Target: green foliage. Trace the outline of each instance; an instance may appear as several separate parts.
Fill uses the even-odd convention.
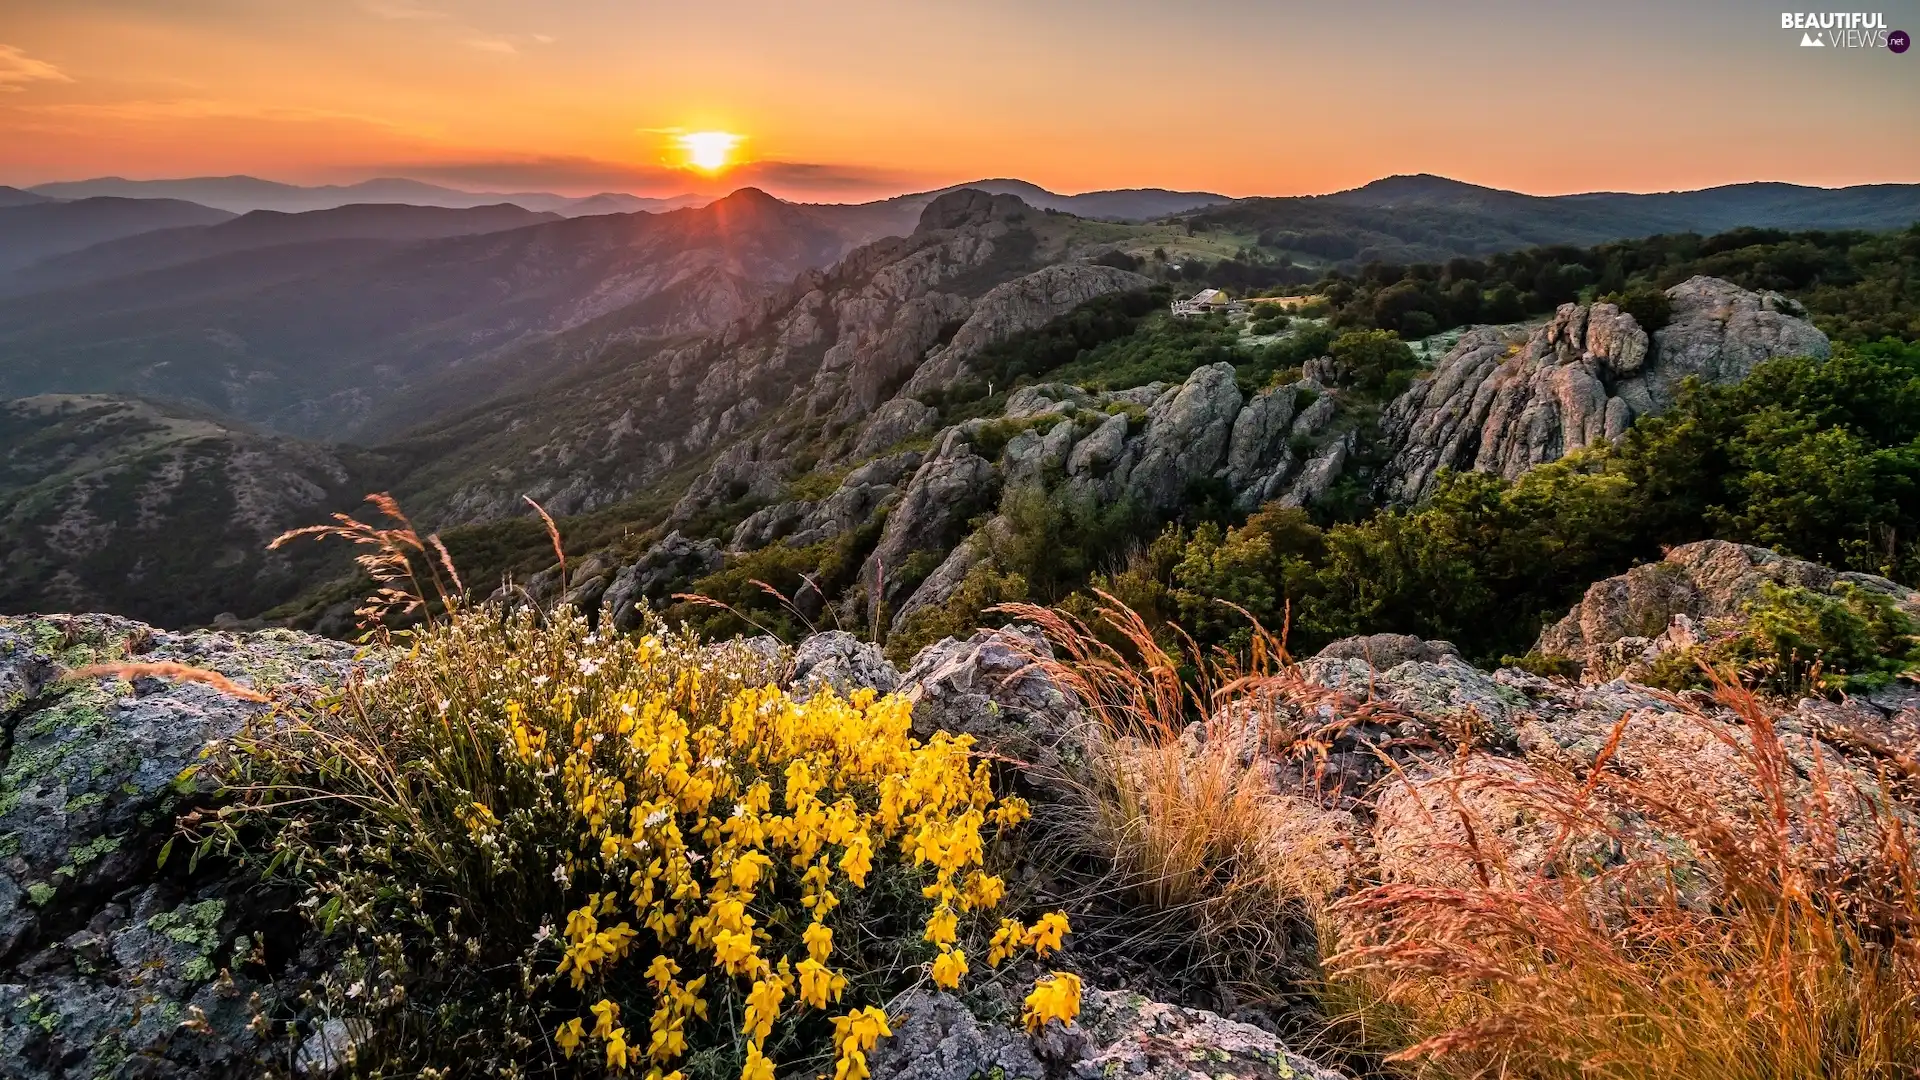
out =
[[[1583,248],[1558,245],[1412,264],[1386,260],[1350,273],[1330,273],[1313,287],[1331,308],[1337,326],[1395,330],[1410,340],[1438,330],[1474,323],[1503,323],[1543,314],[1589,290],[1629,312],[1649,331],[1664,326],[1671,312],[1663,290],[1698,274],[1719,277],[1749,289],[1779,291],[1799,301],[1815,324],[1837,341],[1860,343],[1888,337],[1920,341],[1920,224],[1901,232],[1821,231],[1798,233],[1746,228],[1704,238],[1694,234],[1662,235]]]
[[[1331,343],[1328,350],[1343,378],[1364,395],[1381,398],[1390,398],[1405,390],[1419,365],[1412,351],[1394,330],[1355,330],[1343,334]]]
[[[1774,683],[1790,692],[1801,687],[1858,692],[1883,687],[1920,663],[1920,628],[1895,606],[1891,598],[1847,582],[1839,583],[1831,594],[1765,582],[1762,597],[1750,606],[1747,623],[1733,654],[1746,654],[1762,664]]]
[[[1664,327],[1671,320],[1672,308],[1671,300],[1662,290],[1645,283],[1640,283],[1620,292],[1613,292],[1600,297],[1600,301],[1614,304],[1623,312],[1633,317],[1638,325],[1650,334]]]

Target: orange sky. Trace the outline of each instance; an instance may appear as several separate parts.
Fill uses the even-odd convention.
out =
[[[307,184],[402,174],[474,189],[665,194],[757,184],[789,198],[867,198],[987,176],[1018,176],[1060,191],[1150,185],[1248,195],[1331,191],[1392,173],[1427,171],[1524,191],[1662,190],[1766,178],[1820,184],[1920,181],[1920,51],[1801,49],[1774,9],[1734,0],[1674,4],[1353,2],[1334,4],[1136,0],[668,4],[627,0],[0,0],[0,182],[18,185],[111,174],[139,178],[242,173]],[[740,131],[751,165],[711,180],[675,169],[674,130]],[[1920,0],[1881,1],[1890,27],[1920,30]]]

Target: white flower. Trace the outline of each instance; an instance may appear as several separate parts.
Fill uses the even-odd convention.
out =
[[[365,990],[365,985],[364,980],[358,980],[346,988],[345,994],[350,999],[359,997]]]
[[[570,877],[563,863],[556,866],[553,875],[553,880],[564,886],[570,885]]]
[[[749,812],[748,807],[743,803],[737,802],[733,804],[730,817],[739,818],[744,816]]]
[[[669,811],[663,808],[655,810],[646,817],[643,822],[643,828],[654,828],[666,822],[670,816]]]
[[[588,677],[595,675],[602,665],[600,661],[587,657],[581,657],[576,665],[581,674]]]

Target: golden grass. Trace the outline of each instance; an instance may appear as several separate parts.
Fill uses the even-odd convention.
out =
[[[1736,686],[1720,685],[1717,711],[1672,698],[1683,745],[1718,756],[1657,760],[1635,739],[1645,718],[1625,717],[1595,761],[1578,768],[1495,757],[1467,746],[1414,763],[1451,797],[1463,851],[1433,851],[1472,869],[1446,883],[1383,880],[1377,866],[1345,864],[1328,814],[1299,795],[1314,758],[1346,724],[1379,717],[1380,705],[1346,700],[1308,682],[1264,629],[1245,656],[1170,656],[1138,616],[1106,596],[1098,629],[1061,613],[1021,605],[1002,610],[1045,630],[1057,658],[1036,660],[1093,714],[1077,841],[1112,864],[1119,883],[1147,909],[1180,912],[1221,970],[1246,972],[1283,954],[1294,960],[1268,975],[1315,992],[1326,1019],[1318,1044],[1397,1075],[1644,1080],[1890,1080],[1920,1076],[1920,881],[1904,757],[1881,757],[1879,775],[1847,767],[1775,728],[1776,706]],[[1492,830],[1479,830],[1461,794],[1469,784],[1492,785],[1564,839],[1598,840],[1620,854],[1601,870],[1573,857],[1593,844],[1552,843],[1545,865],[1507,857]],[[1317,932],[1326,975],[1299,963],[1301,941],[1275,941],[1276,928],[1300,925],[1303,914]],[[1329,716],[1320,727],[1304,727],[1300,716]],[[1397,765],[1385,784],[1410,781]]]
[[[119,662],[88,665],[67,673],[64,678],[74,680],[111,677],[130,682],[137,678],[149,677],[205,685],[233,697],[248,701],[265,702],[270,700],[266,695],[236,683],[220,673],[173,662]]]

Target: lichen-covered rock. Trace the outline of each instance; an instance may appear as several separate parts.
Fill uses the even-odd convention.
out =
[[[806,639],[795,649],[791,665],[790,685],[795,699],[804,701],[829,686],[843,699],[860,689],[871,689],[882,694],[893,692],[900,683],[900,675],[876,645],[862,641],[847,631],[836,630],[814,634]]]
[[[1192,483],[1209,478],[1223,463],[1242,401],[1231,364],[1219,363],[1196,369],[1175,393],[1158,401],[1149,411],[1140,456],[1127,479],[1128,492],[1141,506],[1164,511],[1178,506]]]
[[[904,393],[916,395],[943,388],[975,376],[967,363],[987,346],[1020,332],[1039,328],[1096,297],[1149,288],[1151,281],[1137,274],[1102,265],[1069,263],[1052,265],[994,287],[976,301],[966,319],[946,346],[933,351],[914,373]]]
[[[107,615],[0,617],[0,683],[6,728],[0,759],[0,1053],[5,1075],[35,1078],[109,1076],[184,1077],[257,1074],[269,1049],[248,1026],[276,989],[249,982],[241,961],[260,948],[284,963],[290,943],[262,939],[250,911],[264,900],[255,893],[230,894],[228,882],[184,874],[185,853],[159,868],[158,856],[179,814],[209,797],[212,783],[197,774],[207,744],[229,738],[268,708],[200,684],[153,679],[66,678],[76,668],[102,662],[171,662],[215,671],[241,684],[286,695],[337,684],[354,660],[351,646],[276,629],[243,635],[212,632],[170,633]]]

